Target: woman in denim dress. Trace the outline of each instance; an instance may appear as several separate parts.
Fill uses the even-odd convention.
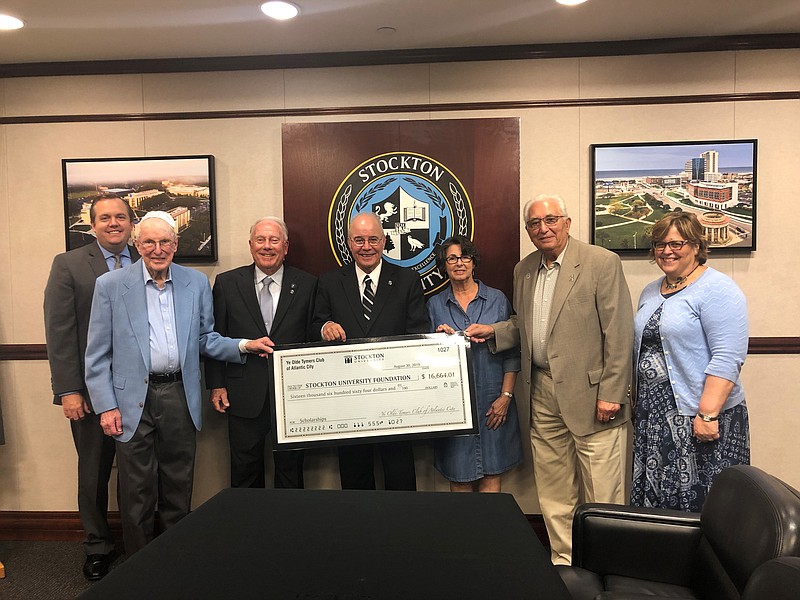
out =
[[[479,434],[436,439],[434,443],[434,466],[450,483],[450,491],[466,491],[499,492],[501,488],[501,475],[522,461],[522,450],[518,417],[513,392],[520,365],[519,348],[494,355],[490,352],[486,344],[473,344],[471,348],[473,362],[474,386],[478,410]],[[428,301],[428,313],[436,331],[451,334],[462,331],[474,323],[493,323],[508,319],[511,313],[511,305],[503,293],[474,279],[474,272],[480,261],[479,252],[468,238],[456,235],[445,240],[436,252],[439,268],[447,272],[450,285]]]

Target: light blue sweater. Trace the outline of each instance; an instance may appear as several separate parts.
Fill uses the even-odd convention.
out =
[[[709,267],[694,283],[666,299],[660,293],[661,278],[647,285],[640,296],[635,319],[634,358],[634,374],[637,373],[638,359],[644,327],[657,308],[663,304],[660,329],[661,339],[675,400],[680,414],[689,416],[696,415],[707,374],[733,381],[735,385],[721,410],[726,410],[743,402],[746,396],[738,378],[747,354],[749,331],[746,301],[741,290],[731,278]]]

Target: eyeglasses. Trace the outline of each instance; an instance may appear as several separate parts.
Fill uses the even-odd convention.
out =
[[[174,245],[175,241],[173,240],[141,240],[137,242],[144,250],[150,251],[154,249],[158,246],[163,249],[168,250]]]
[[[687,244],[693,243],[688,240],[682,240],[680,241],[673,241],[667,242],[661,241],[652,243],[652,247],[656,250],[663,251],[668,245],[671,250],[675,251],[681,249]]]
[[[526,228],[532,230],[536,230],[540,228],[543,222],[549,227],[556,225],[560,219],[565,217],[562,215],[549,215],[545,217],[540,219],[539,218],[527,220],[525,224]]]
[[[368,238],[358,237],[349,239],[355,245],[361,247],[368,243],[370,246],[374,247],[378,246],[381,242],[383,238],[372,236]]]
[[[450,255],[445,258],[445,262],[450,265],[454,265],[460,260],[464,264],[470,264],[474,261],[472,256],[462,256]]]

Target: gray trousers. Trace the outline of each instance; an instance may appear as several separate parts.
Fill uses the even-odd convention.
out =
[[[156,532],[160,532],[172,526],[189,513],[192,495],[196,444],[196,430],[189,414],[182,382],[150,383],[141,420],[132,438],[127,442],[116,442],[119,473],[120,509],[126,553],[129,557],[152,540]],[[156,509],[159,517],[158,530],[155,521]]]

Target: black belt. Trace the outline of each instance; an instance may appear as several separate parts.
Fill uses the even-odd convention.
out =
[[[176,372],[163,374],[149,373],[149,383],[168,383],[180,381],[182,380],[182,375],[180,371]]]

